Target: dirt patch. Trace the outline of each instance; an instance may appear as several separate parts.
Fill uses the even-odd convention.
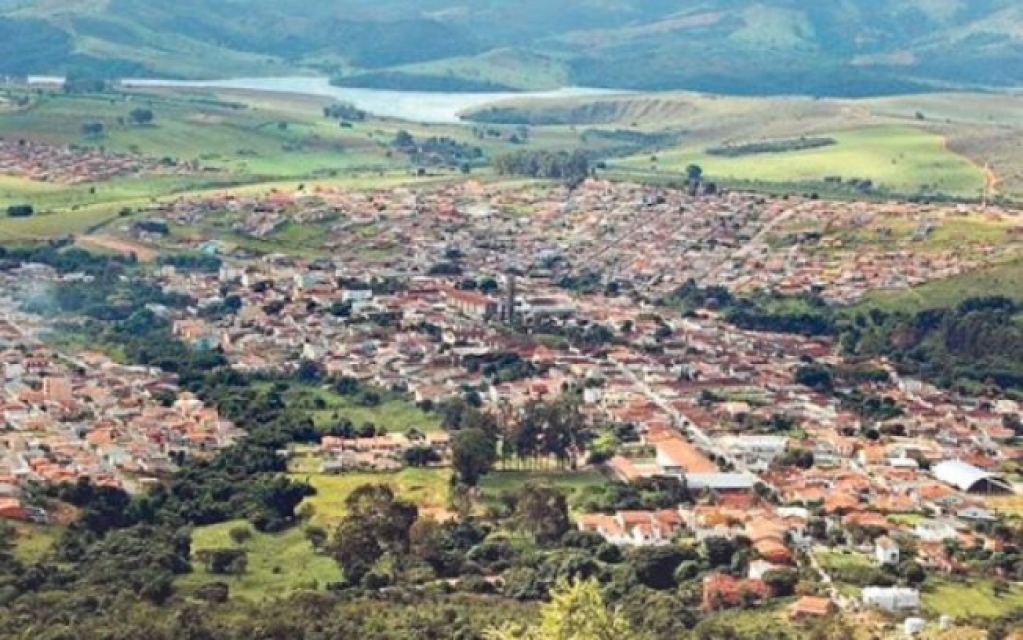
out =
[[[189,117],[187,120],[190,123],[204,125],[216,125],[223,124],[225,121],[224,117],[216,115],[204,113],[199,113]]]
[[[123,240],[115,237],[104,235],[88,235],[77,238],[76,244],[85,248],[91,248],[115,252],[125,254],[135,254],[139,261],[144,262],[152,262],[159,256],[158,252],[148,246]]]

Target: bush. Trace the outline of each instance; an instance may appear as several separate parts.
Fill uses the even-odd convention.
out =
[[[31,205],[26,204],[22,205],[12,205],[7,208],[7,216],[13,218],[18,218],[31,217],[34,213],[34,207]]]

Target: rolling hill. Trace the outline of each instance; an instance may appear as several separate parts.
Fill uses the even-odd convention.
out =
[[[171,4],[149,0],[0,0],[0,73],[17,74],[82,71],[114,75],[156,75],[188,77],[315,72],[340,76],[344,84],[458,89],[501,88],[529,89],[571,84],[643,90],[681,89],[740,94],[803,94],[851,96],[913,92],[936,88],[1023,85],[1023,7],[1012,0],[845,0],[812,4],[799,0],[575,0],[560,2],[533,0],[311,0],[298,4],[277,0],[179,0]]]

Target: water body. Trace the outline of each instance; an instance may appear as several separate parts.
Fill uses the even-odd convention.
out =
[[[333,87],[325,77],[278,77],[274,78],[243,78],[207,81],[182,81],[143,79],[126,79],[121,82],[126,87],[144,88],[151,87],[228,89],[329,97],[348,103],[377,116],[427,123],[457,123],[461,112],[506,99],[539,98],[558,98],[621,94],[627,92],[589,88],[565,88],[553,91],[510,93],[457,93],[419,92]]]

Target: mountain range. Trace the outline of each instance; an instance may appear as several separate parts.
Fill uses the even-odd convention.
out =
[[[0,0],[0,74],[90,73],[103,75],[208,78],[243,75],[330,74],[340,85],[455,90],[547,88],[566,85],[596,86],[637,90],[683,89],[736,94],[859,96],[966,87],[1001,87],[1023,85],[1023,5],[1015,0],[607,0],[308,0],[300,4],[281,0]]]

